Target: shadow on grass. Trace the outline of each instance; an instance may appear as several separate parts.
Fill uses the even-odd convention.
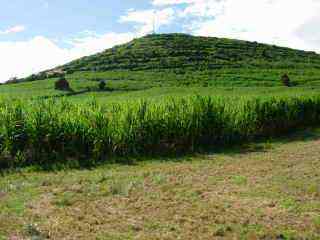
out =
[[[278,146],[295,142],[302,142],[314,141],[320,139],[320,128],[313,128],[299,129],[290,133],[281,136],[273,137],[262,137],[258,139],[237,144],[234,144],[226,146],[211,146],[200,148],[194,151],[190,151],[177,153],[166,154],[158,156],[153,155],[147,156],[143,156],[139,158],[134,159],[136,163],[142,162],[146,162],[151,160],[164,162],[167,161],[178,162],[182,162],[192,158],[198,155],[207,155],[224,154],[230,156],[241,154],[252,153],[267,152],[273,149]]]
[[[42,96],[34,98],[34,100],[40,100],[55,99],[69,97],[80,95],[88,93],[103,93],[122,92],[132,92],[146,90],[150,89],[153,87],[139,88],[114,88],[106,87],[105,89],[101,90],[96,88],[92,88],[88,87],[88,88],[82,90],[76,91],[72,89],[63,93],[54,95],[46,96]]]
[[[64,93],[55,95],[45,96],[41,96],[36,98],[35,100],[37,100],[42,99],[40,100],[53,99],[66,97],[70,97],[72,96],[84,94],[92,91],[90,89],[86,89],[78,91],[73,91],[75,90],[71,89],[70,90]]]
[[[257,140],[229,146],[219,147],[207,147],[191,151],[172,152],[161,154],[153,154],[137,156],[119,157],[113,157],[92,163],[91,161],[84,161],[87,159],[73,159],[68,162],[61,162],[43,165],[35,165],[22,168],[4,169],[0,169],[0,176],[13,173],[20,173],[26,171],[42,171],[46,172],[51,171],[58,171],[71,169],[84,170],[88,170],[107,165],[114,165],[112,164],[121,165],[134,166],[144,162],[185,162],[192,159],[197,156],[206,155],[224,154],[225,155],[232,156],[240,154],[264,152],[270,151],[278,146],[294,142],[305,142],[319,140],[320,138],[320,128],[307,128],[303,130],[301,129],[285,135],[271,138],[261,138]]]
[[[316,127],[312,128],[300,129],[284,135],[273,137],[261,137],[255,140],[246,142],[239,144],[237,144],[230,146],[218,148],[213,150],[207,149],[207,154],[222,153],[232,155],[238,154],[242,154],[256,152],[266,152],[272,149],[276,146],[280,145],[287,144],[294,142],[304,141],[305,142],[312,141],[320,139],[320,129]]]

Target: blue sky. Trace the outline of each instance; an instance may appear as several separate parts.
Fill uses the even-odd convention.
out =
[[[23,0],[12,0],[1,3],[0,26],[4,29],[19,25],[25,26],[26,30],[18,34],[6,35],[1,36],[0,40],[23,40],[40,35],[53,39],[63,39],[72,37],[86,30],[94,31],[98,33],[102,33],[115,31],[120,32],[129,32],[131,27],[130,24],[122,24],[117,21],[120,16],[126,14],[127,10],[133,7],[142,8],[150,8],[150,3],[147,1],[136,1],[140,3],[132,4],[132,1],[126,0],[116,1],[88,0],[31,0],[27,1]]]
[[[35,72],[54,67],[85,55],[89,55],[142,36],[152,32],[154,17],[157,33],[182,32],[197,35],[234,38],[267,43],[320,52],[320,33],[318,33],[318,27],[320,23],[320,0],[306,0],[302,1],[288,0],[139,0],[135,1],[129,0],[114,1],[98,0],[0,0],[0,62],[1,66],[0,81],[4,81],[15,76],[25,76]]]

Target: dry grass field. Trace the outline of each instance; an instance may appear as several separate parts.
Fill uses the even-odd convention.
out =
[[[106,165],[88,170],[64,170],[44,172],[25,169],[21,171],[3,173],[0,179],[0,239],[18,240],[23,239],[91,239],[107,240],[134,239],[165,239],[169,240],[184,239],[320,239],[320,131],[314,129],[299,132],[285,138],[259,142],[215,153],[199,154],[176,159],[158,159],[138,162],[134,166],[116,165]]]

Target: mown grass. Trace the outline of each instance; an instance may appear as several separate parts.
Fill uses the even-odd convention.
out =
[[[105,165],[89,170],[63,170],[52,172],[34,171],[31,167],[18,172],[13,171],[3,174],[0,180],[0,235],[5,239],[131,239],[284,239],[306,239],[315,240],[320,238],[319,223],[320,206],[319,171],[319,131],[314,129],[295,133],[287,137],[273,139],[236,147],[220,153],[191,155],[169,161],[165,158],[141,162],[133,166],[117,165]]]

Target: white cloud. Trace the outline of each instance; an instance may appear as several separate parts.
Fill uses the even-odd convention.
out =
[[[14,26],[2,31],[0,31],[0,34],[4,35],[5,34],[17,33],[25,31],[26,27],[23,25],[17,25],[15,26]]]
[[[312,50],[320,50],[320,36],[317,32],[317,27],[320,22],[320,2],[316,0],[293,1],[291,0],[152,0],[153,6],[173,6],[183,4],[186,5],[179,16],[189,21],[185,30],[197,35],[235,38],[253,41],[282,45],[290,47]]]
[[[304,42],[309,45],[312,47],[310,48],[318,49],[319,53],[320,45],[320,32],[316,30],[319,28],[320,22],[320,16],[318,15],[311,18],[303,24],[296,30],[295,34],[302,39],[304,39]]]
[[[234,0],[227,0],[223,2],[223,12],[219,15],[214,15],[214,19],[200,21],[196,29],[194,29],[195,33],[201,35],[209,35],[231,37],[270,43],[283,44],[293,47],[304,47],[302,38],[301,42],[295,32],[300,25],[308,20],[312,15],[316,14],[316,8],[318,4],[310,0],[301,1],[281,0],[276,0],[272,1],[268,0],[244,0],[240,1]]]
[[[47,38],[40,36],[35,37],[27,41],[5,42],[0,42],[0,50],[1,54],[0,59],[0,64],[1,68],[0,75],[0,82],[3,82],[14,76],[23,77],[44,70],[49,69],[86,55],[94,54],[112,46],[130,41],[135,35],[131,33],[118,34],[116,33],[107,33],[109,34],[100,35],[95,37],[91,36],[82,38],[78,38],[71,41],[72,47],[70,48],[62,48]]]
[[[214,16],[221,12],[221,7],[222,7],[225,0],[153,0],[152,4],[155,6],[163,6],[174,5],[187,4],[187,6],[183,11],[181,16],[183,17],[187,17],[191,15],[194,16],[203,17],[207,17]]]
[[[115,45],[117,45],[125,43],[131,40],[135,37],[135,33],[109,33],[101,35],[94,34],[86,37],[73,39],[68,43],[72,43],[72,47],[69,51],[73,59],[93,54],[104,50],[112,47]]]
[[[13,76],[24,76],[33,72],[40,70],[44,67],[48,67],[58,63],[64,61],[65,52],[54,44],[53,42],[43,37],[36,37],[28,41],[14,42],[0,42],[0,50],[1,54],[0,63],[1,68],[0,75],[0,81],[2,82]]]
[[[143,10],[139,11],[132,9],[129,10],[125,16],[121,16],[119,22],[123,23],[128,22],[136,23],[135,29],[136,29],[138,35],[141,36],[150,33],[154,30],[158,30],[161,26],[168,25],[173,21],[175,17],[174,15],[175,11],[171,8],[164,8],[166,9],[158,10]]]

